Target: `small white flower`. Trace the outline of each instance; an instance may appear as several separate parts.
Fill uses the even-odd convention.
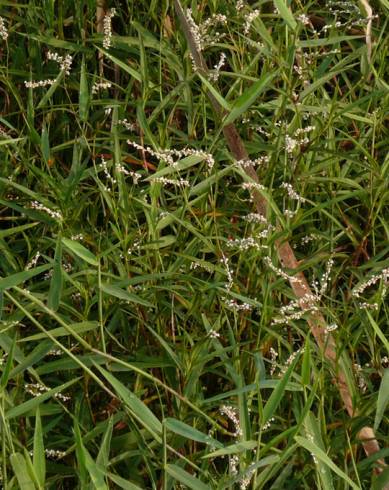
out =
[[[0,16],[0,38],[4,40],[5,41],[7,40],[9,33],[8,35],[8,31],[5,25],[4,18]]]
[[[53,79],[45,79],[47,80],[35,81],[24,81],[25,87],[28,88],[34,88],[50,86],[50,85],[54,84],[55,80]]]
[[[103,22],[103,29],[104,33],[103,46],[105,49],[109,49],[111,47],[112,43],[112,27],[111,22],[112,18],[116,15],[116,9],[112,8],[104,17]]]
[[[97,94],[99,91],[108,89],[109,88],[112,86],[112,83],[108,81],[101,81],[99,82],[95,82],[92,87],[92,94]]]

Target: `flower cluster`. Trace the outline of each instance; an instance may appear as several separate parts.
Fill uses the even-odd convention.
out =
[[[223,298],[224,300],[225,305],[229,308],[235,311],[251,311],[253,307],[249,304],[245,302],[241,303],[238,303],[235,299],[231,299]]]
[[[158,182],[163,184],[164,185],[174,185],[183,187],[187,187],[191,184],[188,180],[180,178],[181,179],[171,179],[163,177],[157,177],[153,179],[152,178],[152,182]]]
[[[226,244],[228,248],[236,248],[241,251],[246,251],[252,248],[259,250],[265,247],[259,243],[258,242],[256,238],[252,237],[248,237],[246,238],[240,238],[228,240]]]
[[[116,14],[116,10],[117,9],[113,8],[104,16],[103,23],[103,29],[104,33],[103,46],[105,49],[109,49],[111,47],[112,43],[112,29],[111,20]]]
[[[266,188],[262,184],[255,182],[243,182],[241,186],[243,189],[251,191],[254,190],[260,191],[261,190],[265,190]]]
[[[47,59],[50,60],[56,61],[60,66],[61,71],[62,71],[67,75],[71,74],[70,73],[70,69],[72,64],[72,58],[69,54],[65,56],[61,56],[54,52],[49,51],[47,54]]]
[[[66,457],[66,452],[64,451],[57,450],[51,449],[45,449],[45,453],[47,458],[57,460],[62,459],[65,455]]]
[[[218,42],[222,36],[218,31],[214,35],[210,34],[210,31],[215,25],[220,24],[224,25],[227,24],[227,17],[222,14],[215,14],[207,19],[201,24],[197,25],[193,18],[193,13],[191,8],[186,9],[186,18],[194,41],[196,46],[197,51],[202,52],[208,44],[211,46]]]
[[[389,268],[385,268],[387,269],[383,269],[380,273],[374,275],[368,280],[364,282],[357,287],[353,290],[352,295],[357,298],[359,298],[362,293],[369,287],[375,284],[379,281],[382,280],[386,284],[389,280]],[[386,291],[384,288],[384,291],[383,296]],[[386,286],[383,287],[386,288]]]
[[[206,161],[209,171],[211,171],[214,165],[214,159],[212,155],[202,151],[197,150],[190,148],[184,148],[180,150],[173,149],[169,149],[165,150],[155,151],[150,147],[145,147],[131,140],[127,140],[127,143],[133,147],[144,152],[146,152],[158,159],[164,161],[173,167],[177,166],[179,160],[183,158],[188,156],[195,155],[201,157]]]
[[[281,188],[285,189],[287,193],[290,198],[299,202],[300,203],[304,203],[306,199],[301,196],[295,191],[290,183],[283,182],[281,185]]]
[[[39,211],[43,211],[53,218],[56,219],[61,220],[63,219],[62,214],[58,211],[54,211],[49,208],[48,208],[37,201],[33,201],[30,203],[30,207]]]
[[[310,25],[310,21],[309,17],[305,14],[304,13],[297,16],[297,20],[303,24],[304,25]]]
[[[314,293],[308,293],[298,299],[292,301],[280,308],[280,316],[272,320],[272,325],[282,324],[286,324],[293,320],[298,320],[302,318],[306,312],[315,312],[319,311],[318,305],[326,291],[329,284],[331,271],[334,263],[333,259],[331,257],[326,264],[326,268],[319,281],[314,280],[311,285]],[[287,277],[281,274],[281,269],[272,268],[271,260],[268,257],[266,260],[269,266],[277,273],[286,279]],[[333,331],[338,327],[335,324],[325,327],[326,333]]]
[[[125,118],[125,119],[119,120],[118,119],[117,124],[120,125],[124,126],[127,130],[131,131],[131,132],[136,130],[137,126],[137,124],[135,123],[131,123]]]
[[[222,264],[225,268],[227,276],[228,281],[226,285],[226,288],[228,291],[231,290],[231,289],[233,285],[233,269],[230,268],[229,263],[229,259],[223,254],[221,259],[220,259]]]
[[[363,370],[360,364],[356,363],[354,363],[354,367],[356,374],[359,388],[363,394],[364,393],[366,392],[368,387],[367,386],[365,378],[363,374]]]
[[[271,365],[270,370],[270,375],[271,377],[274,373],[277,367],[277,360],[278,354],[272,346],[269,350],[271,358],[270,361]]]
[[[108,170],[107,163],[103,155],[101,155],[101,161],[100,168],[102,168],[105,176],[107,180],[112,186],[116,184],[117,182],[117,180],[113,177],[112,176]],[[108,191],[106,192],[110,192],[113,190],[112,189],[109,184],[108,186],[104,186],[104,190]]]
[[[0,16],[0,38],[4,41],[6,41],[8,37],[8,31],[5,25],[5,23],[3,17]]]
[[[238,437],[242,435],[243,433],[241,428],[237,410],[234,407],[230,406],[224,405],[220,407],[220,413],[226,415],[232,422],[234,426],[234,434],[233,432],[234,437]]]
[[[245,17],[244,32],[245,35],[248,35],[251,28],[253,22],[256,18],[260,16],[260,10],[258,9],[256,9],[246,15]]]
[[[236,165],[245,168],[253,167],[257,167],[266,164],[268,164],[270,160],[269,156],[265,155],[253,160],[249,159],[241,160],[236,161]]]
[[[38,251],[31,261],[26,265],[25,270],[28,270],[36,266],[37,263],[41,255],[39,251]]]
[[[265,257],[264,259],[268,267],[279,276],[292,283],[301,283],[301,279],[295,276],[291,276],[281,269],[274,266],[270,257]]]
[[[262,431],[264,431],[270,428],[270,427],[275,420],[274,416],[273,418],[272,416],[261,428]]]
[[[279,376],[282,377],[286,372],[289,367],[295,359],[296,358],[298,354],[303,352],[303,348],[301,348],[296,351],[292,352],[292,353],[288,358],[286,361],[285,365],[281,366]]]
[[[221,68],[225,65],[226,58],[227,58],[225,53],[221,53],[220,58],[218,63],[214,65],[214,71],[212,72],[210,72],[209,77],[210,80],[215,82],[219,79],[220,73]]]
[[[249,213],[248,215],[244,216],[243,215],[243,220],[244,220],[250,223],[255,223],[266,224],[272,229],[274,228],[273,225],[269,224],[267,220],[262,214],[258,213]]]
[[[199,268],[201,268],[209,272],[212,272],[212,269],[205,263],[200,262],[196,262],[192,261],[190,265],[190,270],[195,270]]]
[[[36,88],[49,86],[54,84],[55,80],[53,79],[45,79],[47,80],[33,81],[24,81],[25,87],[28,88]]]
[[[107,81],[101,81],[93,84],[92,89],[92,94],[97,94],[99,91],[104,90],[111,88],[112,84],[111,82]]]
[[[313,126],[307,126],[309,127],[297,129],[293,135],[294,136],[286,135],[285,138],[285,148],[288,154],[293,153],[295,149],[300,147],[309,143],[309,139],[305,134],[309,132],[314,130],[316,128]],[[295,67],[299,73],[302,71],[301,67]]]
[[[244,9],[245,5],[245,4],[244,0],[237,0],[236,5],[236,11],[239,12]]]
[[[50,388],[47,387],[39,383],[27,383],[29,384],[25,384],[25,391],[35,397],[39,396],[44,393],[50,391]],[[64,395],[60,393],[56,393],[55,392],[54,397],[61,401],[65,402],[70,400],[72,398],[71,397]]]

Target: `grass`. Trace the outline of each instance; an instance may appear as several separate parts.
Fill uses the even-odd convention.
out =
[[[194,24],[200,25],[202,52],[212,75],[194,69],[184,25],[178,19],[173,2],[112,2],[104,7],[117,9],[109,22],[94,1],[3,2],[0,12],[9,35],[1,40],[0,233],[1,472],[3,489],[220,489],[387,488],[389,473],[381,461],[388,456],[388,309],[385,298],[389,275],[387,206],[388,202],[388,1],[371,2],[373,11],[371,60],[366,42],[364,6],[339,3],[262,1],[250,4],[221,0],[192,2]],[[234,123],[251,160],[262,159],[250,178],[227,146],[222,128]],[[321,314],[324,338],[335,337],[335,362],[330,364],[309,325]],[[307,310],[296,299],[295,278],[303,271],[316,296]],[[372,427],[381,450],[366,455],[358,435],[365,426]],[[276,250],[288,240],[298,260],[298,272],[280,263]],[[336,379],[342,370],[352,399],[352,416],[345,409]],[[261,220],[252,203],[260,199],[266,204],[266,221]],[[55,80],[44,87],[27,88],[24,81]],[[73,58],[68,74],[60,68],[67,54]],[[217,23],[203,24],[215,14],[227,15]],[[47,60],[47,51],[57,52],[61,60]],[[214,112],[208,94],[225,112]],[[257,176],[262,187],[250,194]],[[112,22],[112,39],[104,38]],[[225,63],[217,70],[221,54],[225,54]]]

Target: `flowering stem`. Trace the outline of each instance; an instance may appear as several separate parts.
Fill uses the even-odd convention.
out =
[[[348,378],[338,359],[336,342],[333,336],[326,328],[326,321],[320,312],[308,312],[308,324],[317,343],[333,370],[336,382],[344,405],[350,417],[356,416],[357,412],[353,405],[353,393],[355,385],[347,382]],[[196,44],[192,31],[179,0],[174,0],[176,12],[189,47],[194,67],[203,77],[208,79],[208,71],[206,63]],[[223,127],[223,132],[229,148],[237,161],[249,160],[249,156],[235,125],[232,123]],[[299,264],[289,242],[278,239],[276,243],[276,248],[279,259],[283,266],[291,270],[298,271]],[[380,450],[372,428],[365,427],[360,430],[358,436],[368,457]],[[300,299],[314,296],[302,271],[297,273],[292,277],[298,279],[289,282],[295,294]],[[258,213],[266,217],[268,209],[267,201],[257,190],[253,189],[253,201]],[[222,119],[226,112],[212,94],[207,90],[207,95],[218,118]],[[243,169],[253,181],[259,183],[258,176],[252,164],[244,165]],[[309,301],[303,300],[301,306],[304,310],[309,310],[311,305]],[[382,460],[378,460],[382,467],[386,464]],[[383,472],[381,468],[376,472]],[[389,486],[384,488],[388,490]]]

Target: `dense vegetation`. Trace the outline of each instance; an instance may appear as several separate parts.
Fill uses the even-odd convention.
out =
[[[0,140],[0,355],[1,474],[3,489],[220,489],[385,488],[389,473],[382,464],[388,450],[389,353],[387,291],[389,276],[388,176],[389,172],[388,0],[354,2],[331,0],[326,2],[214,0],[182,2],[187,24],[178,18],[173,1],[113,1],[104,6],[95,0],[32,0],[22,3],[1,1],[0,36],[1,123]],[[222,131],[234,124],[250,158],[237,160]],[[296,271],[280,262],[278,251],[287,240],[299,263]],[[374,427],[377,447],[366,454],[358,434],[363,427]],[[295,296],[301,271],[312,287],[309,299]],[[317,338],[334,339],[332,362]],[[343,372],[351,402],[347,407],[338,374]],[[210,72],[199,69],[194,51],[203,54]],[[266,204],[266,216],[253,206],[259,199]],[[317,332],[312,331],[312,318],[321,318]],[[254,168],[259,184],[244,171]]]

